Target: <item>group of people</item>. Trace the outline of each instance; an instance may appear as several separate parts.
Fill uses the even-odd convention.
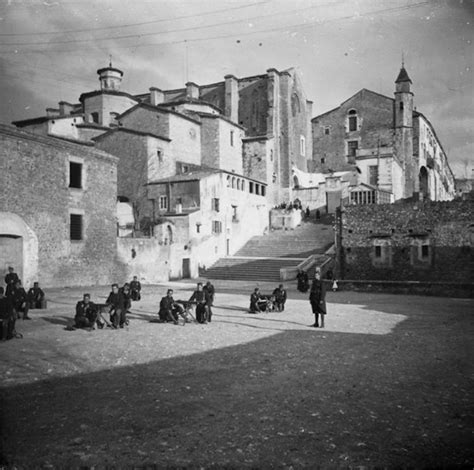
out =
[[[83,294],[83,299],[76,304],[76,311],[74,321],[74,327],[77,328],[101,329],[107,326],[117,329],[128,325],[127,313],[130,313],[132,302],[141,300],[141,284],[135,275],[130,283],[126,283],[121,287],[115,283],[111,286],[112,289],[107,298],[105,304],[97,304],[91,301],[91,296],[87,293]],[[108,321],[103,314],[109,315]]]
[[[6,287],[0,286],[0,311],[1,333],[1,340],[7,340],[15,337],[15,325],[17,319],[29,320],[31,319],[28,315],[30,309],[42,309],[46,308],[46,302],[45,295],[38,282],[34,282],[34,285],[26,292],[18,275],[12,266],[8,266],[8,272],[4,278]]]
[[[188,300],[173,300],[173,289],[168,289],[166,296],[161,299],[158,315],[161,322],[171,322],[177,325],[180,317],[182,317],[184,323],[192,321],[191,306],[195,305],[196,322],[203,324],[212,322],[212,308],[215,297],[215,289],[211,282],[208,281],[204,286],[201,282],[197,283],[196,289]]]
[[[250,296],[250,302],[249,313],[257,313],[268,312],[276,310],[276,311],[280,312],[284,311],[287,298],[287,292],[282,283],[276,288],[274,289],[271,295],[266,295],[261,293],[259,288],[257,286],[253,291]]]

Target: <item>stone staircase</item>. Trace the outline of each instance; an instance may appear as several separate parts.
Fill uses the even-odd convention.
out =
[[[333,243],[333,230],[331,225],[319,223],[305,222],[293,230],[274,230],[267,235],[254,237],[241,249],[234,256],[219,259],[213,266],[200,272],[200,276],[211,279],[240,280],[273,281],[277,283],[280,279],[280,268],[288,268],[295,267],[310,255],[320,255],[317,259],[318,265],[328,258],[323,254]],[[308,275],[313,275],[314,268]]]

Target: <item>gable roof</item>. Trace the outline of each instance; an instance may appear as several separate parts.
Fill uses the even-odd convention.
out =
[[[118,132],[122,132],[145,137],[150,137],[162,140],[169,142],[172,140],[171,139],[164,137],[151,133],[139,131],[133,129],[122,127],[115,127],[100,135],[92,138],[92,140],[96,141],[101,140],[106,137],[112,136],[114,134]]]
[[[124,112],[115,118],[119,120],[122,118],[135,111],[136,109],[141,108],[154,112],[159,113],[163,113],[172,114],[179,117],[186,119],[194,123],[201,125],[200,121],[189,116],[188,115],[171,110],[164,107],[151,105],[151,104],[141,102],[135,105],[128,109]]]

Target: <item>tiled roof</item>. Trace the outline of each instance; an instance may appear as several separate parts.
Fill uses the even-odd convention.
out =
[[[411,79],[410,79],[406,70],[402,65],[402,67],[396,80],[395,83],[404,82],[408,81],[411,83],[412,83]]]

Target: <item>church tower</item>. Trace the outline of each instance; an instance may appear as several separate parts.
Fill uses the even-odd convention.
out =
[[[412,196],[415,188],[415,174],[413,150],[413,94],[411,90],[411,86],[412,82],[408,75],[403,63],[396,81],[394,119],[394,154],[402,163],[404,171],[404,198],[408,198]]]
[[[123,75],[122,71],[112,66],[112,62],[110,60],[109,66],[98,70],[97,71],[101,85],[101,90],[120,90]]]

